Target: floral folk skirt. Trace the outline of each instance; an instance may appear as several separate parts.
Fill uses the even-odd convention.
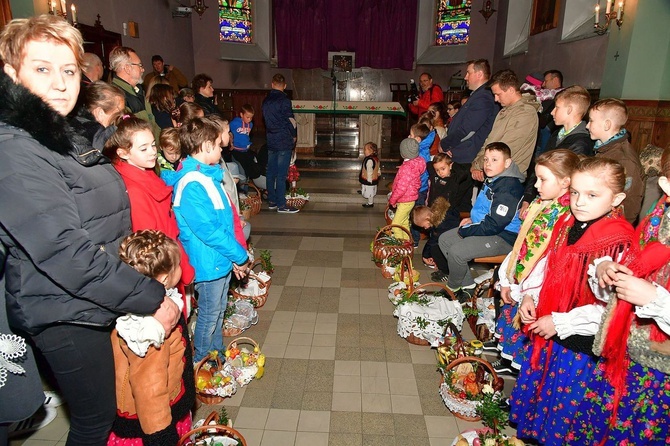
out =
[[[608,428],[612,413],[613,405],[612,397],[613,389],[604,377],[602,363],[598,363],[596,372],[587,383],[587,388],[584,399],[577,409],[572,427],[566,438],[565,444],[573,445],[598,444],[605,438],[605,445],[670,445],[670,376],[631,361],[626,381],[626,389],[622,395],[614,425]]]
[[[520,373],[510,398],[511,409],[510,420],[517,424],[517,436],[523,439],[535,439],[546,446],[562,446],[578,406],[582,402],[586,389],[586,382],[589,380],[595,366],[595,361],[591,356],[573,351],[551,342],[540,351],[539,370],[533,370],[530,365],[530,359],[532,355],[532,347],[528,349],[527,359],[523,362]]]
[[[498,338],[498,348],[503,358],[510,360],[515,368],[519,369],[525,359],[528,346],[528,339],[522,331],[513,327],[513,322],[518,310],[519,304],[513,306],[505,304],[502,308],[496,324],[496,338]]]

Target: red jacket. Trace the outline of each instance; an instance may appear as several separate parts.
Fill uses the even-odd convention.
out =
[[[409,105],[410,111],[418,116],[420,116],[427,111],[431,103],[438,102],[444,102],[444,95],[442,90],[440,86],[434,83],[429,89],[421,93],[418,102],[416,106],[412,104]]]
[[[417,157],[410,160],[405,160],[398,170],[394,180],[392,194],[389,199],[389,203],[393,208],[399,203],[412,202],[417,201],[419,190],[421,183],[421,175],[426,169],[426,161],[420,156]]]
[[[130,202],[132,232],[147,229],[160,230],[179,244],[181,254],[182,280],[183,284],[190,284],[194,279],[195,273],[181,244],[178,239],[179,232],[174,214],[172,210],[172,187],[166,185],[152,170],[144,170],[131,165],[123,161],[115,161],[114,166],[121,176],[126,187]]]

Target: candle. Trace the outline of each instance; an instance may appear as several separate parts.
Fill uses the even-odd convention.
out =
[[[598,3],[595,7],[595,25],[598,25],[599,23],[599,16],[600,6]]]
[[[73,3],[71,6],[72,16],[72,20],[73,24],[76,24],[77,22],[77,14],[76,7]]]
[[[623,1],[620,1],[617,13],[617,20],[621,20],[622,11],[623,7]]]
[[[606,0],[606,14],[609,14],[611,11],[611,4],[612,0]]]
[[[53,14],[55,13],[56,5],[55,0],[51,0],[50,3],[50,13]]]
[[[61,7],[61,11],[64,16],[66,16],[67,13],[67,9],[66,0],[60,0]]]

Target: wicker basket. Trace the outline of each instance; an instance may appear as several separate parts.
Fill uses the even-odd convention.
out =
[[[385,264],[388,259],[394,257],[399,259],[413,255],[413,240],[409,231],[402,226],[396,225],[388,225],[381,228],[375,235],[371,248],[372,253],[376,266],[381,267]],[[397,240],[392,234],[392,228],[398,228],[407,234],[408,240]]]
[[[257,282],[259,294],[251,295],[241,293],[242,285],[229,289],[235,299],[248,300],[252,301],[255,308],[260,308],[266,303],[271,282],[271,278],[268,280],[263,280],[252,269],[262,264],[260,259],[256,259],[252,265],[249,275],[249,280],[253,280]]]
[[[198,400],[207,405],[212,405],[221,403],[226,397],[217,394],[213,394],[198,390],[196,386],[196,396]],[[210,361],[215,362],[215,367],[212,369],[216,372],[224,369],[224,366],[218,356],[212,358],[211,354],[209,354],[197,363],[194,369],[194,374],[197,379],[198,371]],[[235,381],[233,380],[224,387],[230,386],[226,391],[230,396],[236,392],[237,388]]]
[[[217,424],[211,425],[210,422],[216,420],[217,416],[217,412],[212,412],[204,421],[202,426],[192,429],[181,437],[177,446],[210,446],[220,442],[222,445],[225,437],[233,439],[245,446],[247,445],[245,438],[236,430],[228,426]]]
[[[262,196],[260,191],[256,185],[252,182],[248,182],[249,189],[247,193],[247,197],[242,200],[249,207],[251,215],[256,215],[260,213],[262,201]]]
[[[495,281],[494,279],[498,275],[494,273],[494,278],[490,278],[479,283],[475,288],[473,292],[471,301],[467,304],[476,310],[478,299],[486,297],[493,297],[494,290],[493,286]],[[468,323],[476,338],[483,342],[486,342],[492,339],[494,335],[485,324],[478,324],[479,315],[471,315],[467,317]]]
[[[234,348],[250,350],[248,353],[249,357],[249,364],[239,364],[243,361],[241,352],[233,358],[232,356],[226,358],[226,362],[232,367],[235,380],[240,386],[244,386],[250,383],[256,376],[260,366],[257,362],[262,355],[260,351],[260,346],[256,341],[248,337],[239,337],[229,342],[227,347],[227,351],[233,351]]]
[[[410,330],[403,330],[399,327],[407,327],[407,324],[403,324],[402,311],[397,307],[393,314],[399,317],[398,325],[399,335],[404,337],[408,342],[417,345],[427,346],[431,344],[429,341],[422,338],[411,332],[405,335],[399,333],[403,331],[403,333]],[[454,294],[444,284],[433,282],[424,284],[416,286],[408,295],[410,297],[413,295],[422,291],[429,287],[437,287],[446,292],[448,300],[456,301]]]
[[[292,207],[298,209],[302,209],[306,204],[309,200],[309,199],[302,196],[296,196],[292,195],[293,193],[294,192],[290,192],[286,197],[286,206],[288,207]]]
[[[460,397],[452,392],[450,388],[445,382],[445,377],[443,374],[440,385],[440,394],[447,408],[458,418],[468,421],[478,421],[482,419],[476,413],[479,402]],[[490,377],[486,382],[491,384],[494,388],[500,386],[502,379],[498,377],[491,364],[487,360],[472,356],[466,356],[457,359],[451,362],[446,366],[445,371],[453,369],[457,367],[461,364],[470,363],[476,363],[485,368]]]

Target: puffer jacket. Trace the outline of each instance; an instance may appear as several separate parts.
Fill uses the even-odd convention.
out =
[[[266,126],[267,147],[268,151],[288,151],[293,149],[294,143],[294,139],[297,135],[297,130],[289,118],[294,118],[291,101],[284,92],[276,89],[272,89],[264,100],[262,106],[262,111]]]
[[[399,203],[413,202],[417,200],[421,181],[421,175],[426,171],[426,161],[420,156],[409,160],[405,160],[399,169],[394,180],[392,193],[388,203],[392,206],[396,206]]]
[[[195,271],[195,282],[218,280],[231,272],[233,263],[241,265],[247,261],[248,254],[245,248],[235,239],[233,209],[222,187],[223,171],[220,165],[207,165],[189,156],[182,163],[182,168],[163,177],[167,184],[174,187],[173,200],[173,207],[180,233],[179,237]]]
[[[518,209],[524,190],[522,183],[524,176],[513,161],[510,166],[497,176],[485,180],[482,189],[478,195],[471,211],[471,223],[460,227],[458,233],[461,237],[498,235],[511,245],[514,244],[521,225],[521,221],[518,215]]]
[[[65,119],[22,86],[17,85],[4,74],[0,74],[0,168],[0,240],[8,249],[6,268],[6,299],[10,325],[34,335],[50,325],[64,323],[109,326],[119,314],[130,313],[145,315],[155,313],[163,300],[166,291],[161,283],[140,274],[117,258],[118,243],[130,232],[129,202],[122,181],[107,159],[84,138],[75,133]]]

